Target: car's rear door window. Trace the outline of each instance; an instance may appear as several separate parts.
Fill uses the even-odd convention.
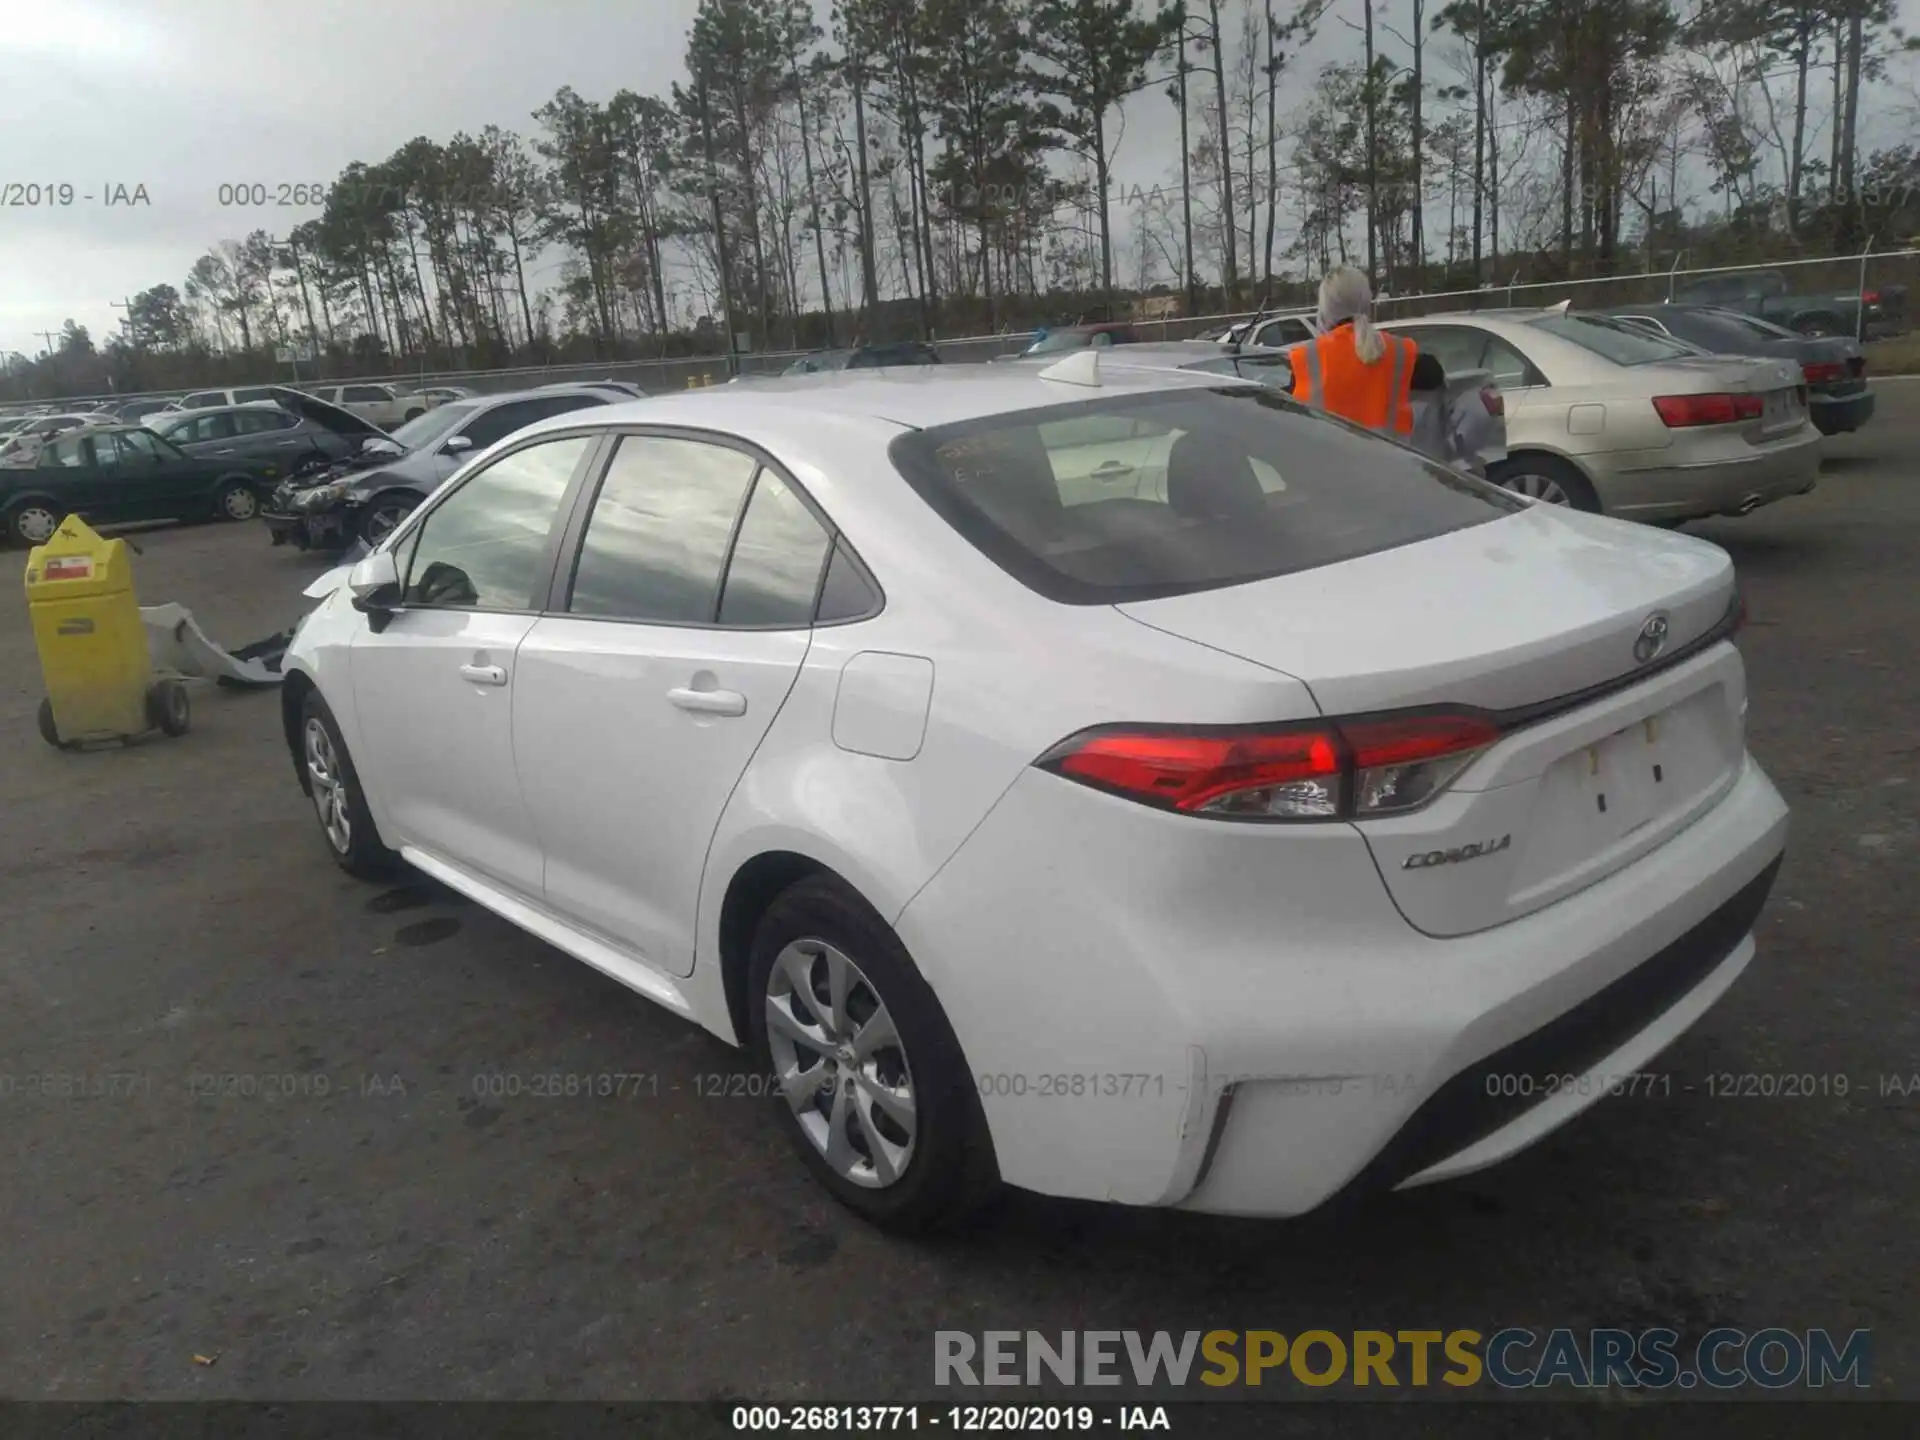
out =
[[[1114,603],[1215,588],[1313,568],[1438,536],[1524,509],[1526,502],[1259,386],[1242,385],[1093,401],[997,416],[902,435],[890,448],[896,466],[933,509],[998,565],[1039,593],[1067,603]],[[1133,468],[1127,480],[1108,465]]]
[[[822,571],[834,539],[790,483],[770,469],[760,469],[728,559],[718,615],[720,625],[745,628],[805,628],[813,621]]]
[[[722,573],[743,501],[759,464],[752,456],[730,447],[677,437],[629,435],[621,437],[590,511],[566,607],[574,615],[666,624],[712,625],[716,621]]]

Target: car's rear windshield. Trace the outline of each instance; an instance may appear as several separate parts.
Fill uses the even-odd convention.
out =
[[[1766,320],[1734,311],[1714,309],[1694,313],[1710,316],[1720,323],[1732,326],[1750,334],[1769,339],[1798,339],[1794,331]]]
[[[970,543],[1030,589],[1065,604],[1110,604],[1218,588],[1309,569],[1412,543],[1501,517],[1526,505],[1508,493],[1435,464],[1406,449],[1256,385],[1233,384],[1073,403],[912,432],[892,442],[891,459],[915,490]]]
[[[1544,315],[1532,321],[1533,325],[1617,364],[1628,366],[1664,362],[1697,355],[1695,347],[1653,334],[1644,328],[1610,316],[1587,314]]]
[[[1672,312],[1664,317],[1664,324],[1678,338],[1717,352],[1730,353],[1745,353],[1754,347],[1756,341],[1771,338],[1739,322],[1737,318],[1723,312],[1703,310],[1699,311]]]

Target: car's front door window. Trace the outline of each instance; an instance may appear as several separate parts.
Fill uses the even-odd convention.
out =
[[[574,436],[528,446],[505,456],[474,475],[424,517],[407,571],[403,603],[413,606],[521,612],[538,608],[548,577],[550,536],[567,486],[592,442],[590,437]]]

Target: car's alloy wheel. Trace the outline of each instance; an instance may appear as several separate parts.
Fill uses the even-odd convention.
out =
[[[312,799],[324,833],[337,856],[346,857],[352,849],[353,831],[346,781],[327,727],[318,714],[307,717],[304,729],[304,750]]]
[[[953,1229],[978,1212],[999,1189],[998,1172],[978,1086],[936,996],[891,927],[855,892],[832,876],[818,875],[797,881],[774,899],[755,927],[744,978],[745,1037],[770,1076],[772,1109],[804,1165],[834,1198],[876,1224],[910,1234]]]
[[[1567,493],[1554,477],[1535,471],[1522,470],[1510,474],[1501,481],[1504,487],[1519,494],[1551,504],[1565,506],[1573,503]]]
[[[258,497],[250,486],[234,485],[225,490],[220,497],[220,511],[227,518],[234,521],[246,521],[255,517],[259,509]]]
[[[52,511],[41,505],[27,505],[14,513],[12,526],[15,536],[22,543],[31,546],[44,544],[51,539],[58,527],[59,519]]]
[[[800,1129],[836,1175],[862,1188],[882,1189],[899,1181],[913,1161],[918,1119],[913,1077],[903,1041],[873,981],[849,956],[822,939],[797,939],[783,947],[770,970],[765,1000],[769,1051],[775,1077]]]
[[[396,501],[384,501],[369,512],[364,523],[363,534],[369,545],[376,546],[404,521],[414,507],[411,503]]]
[[[342,870],[358,879],[375,880],[391,875],[400,865],[400,856],[383,843],[368,807],[356,768],[331,714],[317,690],[307,687],[301,698],[296,761],[313,803],[329,850]]]

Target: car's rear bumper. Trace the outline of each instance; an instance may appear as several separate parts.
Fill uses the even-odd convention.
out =
[[[1793,440],[1757,447],[1735,457],[1711,458],[1697,462],[1659,463],[1658,452],[1640,451],[1584,457],[1606,513],[1637,521],[1675,521],[1716,515],[1743,514],[1764,504],[1810,491],[1819,480],[1820,432],[1810,424]]]
[[[1652,1087],[1631,1078],[1717,999],[1752,957],[1749,929],[1785,844],[1786,808],[1766,776],[1748,759],[1721,801],[1642,860],[1525,918],[1453,940],[1415,932],[1392,906],[1361,836],[1350,827],[1222,826],[1147,810],[1037,771],[1025,775],[895,923],[953,1023],[980,1091],[1002,1176],[1012,1184],[1053,1194],[1246,1215],[1302,1214],[1350,1188],[1424,1183],[1490,1164],[1538,1139],[1609,1092]],[[1070,804],[1078,818],[1069,835],[1059,822]]]
[[[1810,398],[1810,418],[1823,435],[1855,431],[1868,422],[1875,412],[1875,395],[1871,390],[1844,397],[1823,397],[1816,394]]]

